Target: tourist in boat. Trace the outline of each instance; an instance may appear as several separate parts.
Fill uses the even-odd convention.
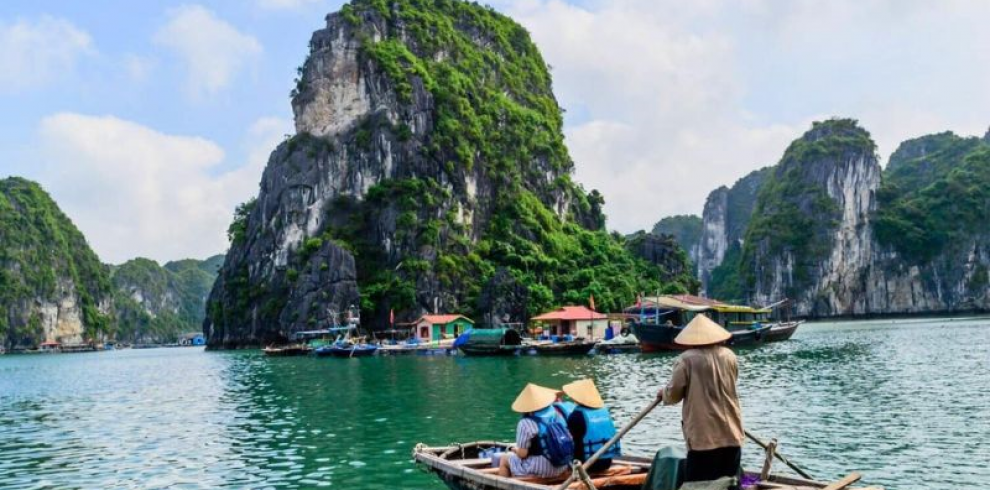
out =
[[[546,439],[546,428],[550,422],[566,423],[564,419],[553,405],[557,399],[558,391],[530,383],[520,393],[512,405],[512,410],[523,415],[517,425],[515,445],[501,457],[498,475],[503,476],[533,476],[549,478],[559,476],[568,469],[568,465],[554,466],[548,457],[543,454],[547,446]],[[544,423],[537,423],[535,419],[539,419]]]
[[[584,379],[564,385],[563,390],[577,405],[567,420],[568,428],[575,442],[575,458],[583,463],[605,445],[616,433],[615,424],[597,388],[591,379]],[[601,472],[610,468],[613,458],[620,456],[622,452],[617,441],[587,470],[591,472]]]
[[[737,360],[732,351],[722,345],[732,337],[728,331],[702,314],[698,314],[675,339],[675,343],[690,348],[681,354],[675,363],[671,379],[657,395],[667,405],[672,405],[683,401],[682,427],[688,450],[684,481],[707,481],[736,476],[740,470],[741,448],[744,435],[741,412],[736,386],[738,374]]]

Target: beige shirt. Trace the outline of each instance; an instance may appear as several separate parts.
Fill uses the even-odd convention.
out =
[[[675,363],[672,377],[663,392],[663,403],[670,405],[683,401],[682,429],[689,450],[709,450],[724,447],[741,447],[744,437],[741,412],[736,389],[738,370],[736,356],[730,349],[720,346],[690,349],[682,353]]]

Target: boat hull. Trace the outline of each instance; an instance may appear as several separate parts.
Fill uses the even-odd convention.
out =
[[[491,346],[481,345],[477,346],[463,345],[458,348],[465,356],[510,356],[517,355],[522,348],[522,346]]]
[[[599,354],[613,354],[636,353],[641,352],[641,347],[639,343],[617,344],[608,344],[598,343],[595,348],[595,352]]]
[[[788,322],[775,325],[771,328],[767,335],[767,342],[775,342],[789,340],[794,334],[802,322]]]
[[[636,336],[640,341],[641,350],[645,353],[669,351],[680,351],[688,349],[678,344],[673,340],[682,331],[682,327],[637,322],[633,324],[633,330]],[[771,326],[767,325],[756,329],[731,330],[732,336],[726,344],[733,347],[751,347],[761,345],[767,341]]]
[[[535,351],[537,355],[550,356],[586,355],[595,347],[595,343],[591,342],[569,342],[567,343],[545,344],[538,344],[532,347]]]

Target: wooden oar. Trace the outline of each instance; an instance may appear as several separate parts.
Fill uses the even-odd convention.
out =
[[[814,480],[814,478],[799,467],[791,462],[774,448],[773,453],[778,459],[803,477],[809,480]],[[745,435],[748,437],[765,450],[767,449],[767,444],[765,443],[748,431],[744,430]]]
[[[600,457],[640,421],[661,402],[661,398],[656,398],[597,451],[580,467],[583,471],[587,471]],[[572,471],[571,476],[556,489],[558,490],[566,490],[579,476],[576,471]]]
[[[861,475],[857,472],[853,472],[842,479],[838,481],[832,483],[826,486],[823,490],[841,490],[846,488],[861,479]]]

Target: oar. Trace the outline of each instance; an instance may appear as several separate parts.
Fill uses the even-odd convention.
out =
[[[589,468],[610,448],[659,404],[661,403],[661,398],[656,398],[613,437],[608,441],[585,462],[580,468],[585,472]],[[578,478],[577,472],[572,471],[571,476],[556,489],[559,490],[564,490],[568,488],[570,484]]]
[[[810,480],[814,480],[814,478],[799,467],[791,462],[774,448],[773,453],[775,457],[806,479]],[[748,431],[744,430],[744,434],[766,451],[768,445]]]

